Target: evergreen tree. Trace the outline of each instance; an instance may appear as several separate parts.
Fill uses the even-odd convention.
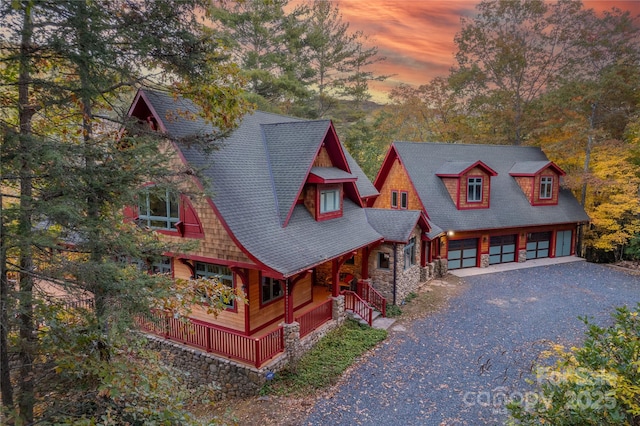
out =
[[[136,204],[137,188],[152,180],[159,190],[177,189],[197,171],[168,169],[169,152],[161,135],[126,119],[126,108],[139,84],[151,84],[183,94],[202,106],[203,114],[220,132],[190,142],[213,148],[218,137],[231,128],[247,108],[240,98],[237,70],[211,41],[211,32],[201,23],[206,1],[192,0],[91,2],[73,0],[52,2],[29,0],[1,4],[2,50],[1,84],[5,87],[0,113],[2,124],[0,182],[5,201],[2,213],[2,298],[4,310],[18,305],[18,334],[3,310],[2,327],[9,343],[2,348],[16,347],[20,365],[16,377],[19,390],[15,406],[4,396],[12,393],[11,383],[1,378],[3,405],[18,423],[29,424],[38,419],[65,423],[107,413],[127,423],[136,417],[137,408],[128,407],[116,382],[127,375],[118,355],[133,343],[125,331],[136,313],[144,312],[170,293],[171,281],[163,276],[153,276],[121,260],[155,261],[168,249],[148,232],[122,220],[122,206]],[[91,294],[96,309],[69,309],[69,304],[50,295],[50,287],[62,291],[76,301]],[[55,365],[56,376],[43,380],[37,367],[43,361]],[[18,292],[14,292],[6,279],[7,272],[18,276]],[[142,361],[128,364],[131,368],[152,368]],[[158,419],[174,415],[170,411],[157,410]],[[139,405],[158,403],[156,394]],[[36,395],[59,395],[45,400]],[[151,373],[144,378],[160,381]],[[2,352],[3,367],[7,353]]]

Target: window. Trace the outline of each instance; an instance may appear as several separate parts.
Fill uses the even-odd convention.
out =
[[[284,289],[281,281],[268,277],[263,277],[262,282],[261,299],[263,303],[271,302],[284,296]]]
[[[390,267],[390,263],[389,259],[390,257],[389,253],[382,252],[378,252],[378,268],[381,269],[389,269]]]
[[[348,265],[355,265],[355,256],[350,257],[352,258],[347,259],[344,263]]]
[[[415,237],[412,237],[407,245],[405,245],[404,252],[404,268],[405,270],[416,264],[415,263],[415,253],[416,255],[415,246]]]
[[[333,189],[320,190],[320,214],[335,212],[340,210],[340,188],[335,188]]]
[[[408,193],[406,192],[401,192],[401,203],[400,208],[403,209],[407,209],[408,207]]]
[[[391,208],[398,208],[398,192],[394,190],[395,191],[391,191]]]
[[[164,256],[159,259],[151,263],[151,274],[172,274],[172,269],[171,258]]]
[[[553,177],[541,177],[540,186],[540,198],[543,199],[552,199]]]
[[[196,278],[215,278],[222,284],[233,289],[233,279],[231,270],[226,266],[207,263],[199,262],[195,262],[195,274]],[[234,304],[233,300],[223,300],[223,304],[228,308],[233,308]]]
[[[159,194],[148,191],[141,195],[139,207],[139,219],[141,223],[152,228],[159,229],[175,229],[176,225],[180,220],[179,213],[179,206],[178,197],[167,190],[163,193]]]
[[[475,178],[468,178],[467,195],[467,202],[482,202],[482,182],[483,180],[480,176]]]

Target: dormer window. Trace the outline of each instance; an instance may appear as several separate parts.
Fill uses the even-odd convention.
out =
[[[159,193],[148,190],[143,193],[140,198],[138,219],[142,224],[154,229],[176,230],[176,224],[180,223],[179,206],[179,197],[168,190]]]
[[[488,209],[490,206],[491,182],[491,178],[497,176],[497,172],[481,161],[472,162],[466,161],[450,161],[441,165],[436,174],[441,180],[457,209],[461,210],[466,209]]]
[[[540,198],[543,199],[551,199],[553,194],[553,177],[541,177],[540,184]]]
[[[340,210],[340,187],[320,190],[320,214],[332,213]]]
[[[467,194],[467,202],[482,202],[483,199],[482,194],[483,179],[480,177],[468,177]]]

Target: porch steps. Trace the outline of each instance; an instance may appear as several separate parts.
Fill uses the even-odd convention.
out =
[[[374,309],[372,315],[372,328],[383,329],[388,329],[395,321],[395,319],[382,317],[380,312]],[[352,318],[356,320],[361,324],[368,325],[367,321],[354,312],[348,310],[348,315]]]

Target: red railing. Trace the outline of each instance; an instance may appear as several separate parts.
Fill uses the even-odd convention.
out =
[[[386,299],[366,281],[359,280],[357,287],[358,291],[358,295],[364,300],[378,309],[381,313],[382,317],[386,317]]]
[[[139,316],[135,319],[139,327],[145,331],[191,346],[197,347],[206,351],[247,363],[259,368],[263,363],[284,350],[284,339],[283,328],[279,327],[273,331],[266,333],[259,337],[250,337],[229,330],[225,330],[204,322],[193,319],[186,321],[172,317],[162,312],[153,312],[145,316]]]
[[[311,310],[295,318],[295,321],[300,324],[300,337],[302,338],[332,318],[332,299],[328,299],[328,300]]]
[[[373,308],[365,301],[353,291],[345,291],[341,292],[345,297],[345,309],[354,312],[362,318],[371,326],[373,321]]]

